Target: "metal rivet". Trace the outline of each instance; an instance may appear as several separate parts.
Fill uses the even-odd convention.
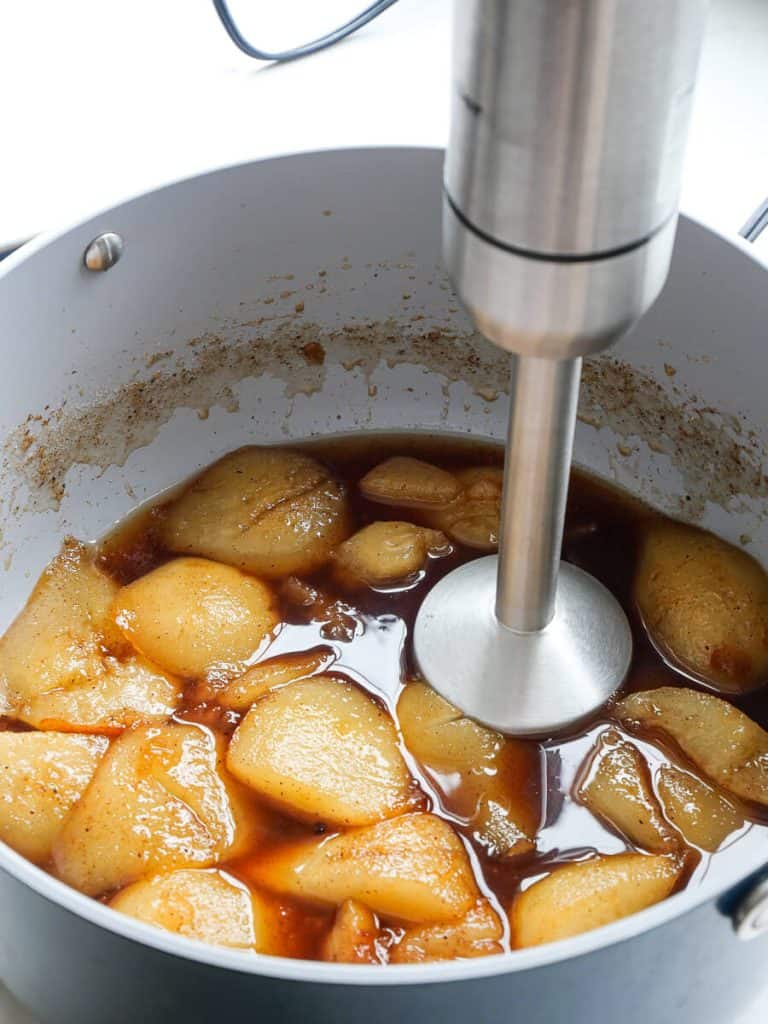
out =
[[[96,272],[104,272],[112,268],[119,260],[123,254],[124,246],[123,239],[119,234],[112,232],[105,232],[92,240],[85,250],[83,260],[85,266],[88,270]]]
[[[759,883],[745,896],[733,915],[736,934],[741,940],[748,940],[759,936],[768,933],[768,878]]]

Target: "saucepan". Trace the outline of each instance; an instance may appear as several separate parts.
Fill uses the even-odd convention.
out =
[[[5,629],[66,534],[95,539],[135,506],[237,446],[359,431],[410,429],[503,439],[507,417],[505,357],[474,334],[440,267],[441,151],[422,149],[367,149],[292,155],[209,173],[135,198],[62,233],[37,239],[6,260],[0,278],[2,536],[0,540],[0,626]],[[3,846],[0,850],[0,976],[45,1023],[199,1021],[233,1018],[334,1022],[461,1021],[549,1024],[598,1020],[720,1022],[733,1019],[764,982],[768,923],[767,849],[755,843],[735,843],[712,876],[646,911],[567,941],[486,959],[381,968],[290,960],[215,948],[153,929],[73,891]],[[747,249],[682,217],[668,284],[653,310],[616,349],[586,364],[575,461],[670,514],[703,525],[768,562],[765,392],[768,273]],[[311,342],[321,342],[325,361],[307,357]]]

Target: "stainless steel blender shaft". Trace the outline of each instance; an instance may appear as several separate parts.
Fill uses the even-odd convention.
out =
[[[503,624],[525,633],[543,628],[552,619],[575,416],[581,355],[604,348],[623,334],[655,299],[666,277],[673,239],[686,130],[703,22],[703,0],[463,0],[456,5],[453,118],[445,169],[445,250],[453,280],[480,328],[493,342],[514,353],[496,615]]]
[[[502,624],[520,632],[531,632],[544,628],[553,617],[579,386],[582,359],[562,360],[512,356],[510,390],[511,404],[505,466],[502,529],[500,540],[496,616]]]
[[[467,563],[441,579],[423,602],[414,629],[414,649],[421,672],[440,693],[474,718],[509,733],[534,736],[568,726],[600,707],[621,684],[631,660],[632,638],[626,616],[615,598],[594,578],[559,560],[576,413],[581,357],[605,348],[633,326],[657,297],[667,276],[674,237],[683,155],[706,7],[705,0],[455,0],[452,130],[445,163],[443,222],[445,261],[456,288],[482,334],[512,354],[511,408],[502,511],[500,555]]]

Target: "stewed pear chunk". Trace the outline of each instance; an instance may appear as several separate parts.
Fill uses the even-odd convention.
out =
[[[664,655],[699,680],[727,692],[742,692],[768,681],[768,576],[760,565],[749,555],[705,531],[678,523],[666,522],[653,527],[644,538],[635,585],[635,597],[649,634]]]
[[[468,547],[482,551],[497,550],[503,481],[503,472],[500,468],[489,466],[463,469],[455,474],[460,486],[460,491],[453,501],[441,509],[430,511],[424,517],[429,525],[442,531],[455,541]]]
[[[536,773],[538,756],[534,745],[506,738],[468,718],[423,682],[411,682],[404,689],[398,702],[397,713],[406,747],[423,766],[435,773],[459,777],[459,786],[444,798],[448,808],[458,814],[469,818],[477,837],[494,856],[508,856],[532,850],[540,817],[539,799],[529,780]]]
[[[399,749],[395,727],[388,714],[352,683],[320,675],[270,692],[252,707],[233,735],[227,758],[228,769],[237,778],[289,814],[308,821],[348,826],[363,825],[389,818],[413,807],[418,794]]]
[[[485,792],[479,794],[475,810],[470,819],[474,839],[483,845],[487,854],[496,859],[502,859],[536,851],[535,837],[538,815],[533,813],[532,797],[522,795],[513,787],[505,790],[502,782],[497,786],[488,786]],[[527,822],[528,830],[524,829],[517,819]]]
[[[134,727],[115,740],[97,769],[92,782],[67,819],[54,844],[54,860],[60,878],[89,895],[100,895],[133,882],[146,875],[188,866],[206,867],[242,852],[257,837],[262,820],[237,783],[227,777],[222,764],[222,742],[206,729],[195,725],[171,724]]]
[[[504,742],[504,737],[468,718],[424,682],[412,681],[405,686],[398,702],[397,712],[406,745],[417,759],[439,771],[453,771],[458,763],[469,769],[474,766],[482,772],[483,763],[495,757]]]
[[[390,963],[419,963],[445,960],[471,958],[502,953],[503,927],[498,915],[486,899],[480,899],[464,917],[456,921],[408,927],[399,943],[394,947],[390,955]]]
[[[117,658],[104,655],[99,671],[88,684],[68,689],[56,689],[33,698],[19,707],[17,717],[40,729],[115,735],[134,723],[165,719],[174,713],[181,698],[182,688],[178,681],[171,678],[140,657]]]
[[[660,768],[657,785],[666,816],[682,834],[687,843],[709,852],[715,852],[727,837],[744,824],[744,818],[734,805],[715,789],[700,779],[672,765]]]
[[[59,688],[86,684],[100,672],[105,649],[126,644],[109,617],[110,604],[119,587],[96,567],[91,553],[86,546],[72,539],[67,539],[59,554],[43,572],[24,608],[0,641],[0,695],[7,711],[38,695]]]
[[[220,870],[190,868],[156,875],[128,886],[109,901],[111,907],[137,919],[182,936],[221,946],[252,949],[263,952],[270,952],[270,929],[274,912],[267,902],[229,874]]]
[[[0,642],[0,689],[7,714],[45,730],[117,731],[140,719],[164,718],[173,713],[181,697],[180,684],[132,653],[129,646],[109,614],[118,586],[96,567],[88,547],[70,539],[43,574],[24,609]]]
[[[202,558],[182,557],[165,564],[120,589],[113,604],[114,619],[126,638],[137,650],[169,672],[180,676],[198,678],[214,670],[235,675],[243,671],[246,663],[270,637],[279,621],[272,592],[266,583],[235,568]]]
[[[467,854],[460,840],[449,824],[430,814],[415,812],[327,839],[312,839],[285,846],[251,863],[250,873],[255,883],[277,892],[320,904],[335,905],[350,899],[361,901],[376,913],[414,922],[442,922],[462,917],[473,907],[479,895]]]
[[[87,787],[108,745],[109,740],[100,737],[34,732],[7,732],[0,732],[0,773],[2,780],[0,791],[0,838],[24,856],[41,865],[49,861],[53,843],[66,816]]]
[[[429,463],[410,457],[396,456],[386,460],[367,473],[360,481],[359,486],[362,493],[368,500],[388,505],[419,508],[434,508],[443,506],[452,501],[461,489],[455,475]]]
[[[510,911],[511,937],[513,948],[530,947],[567,938],[605,925],[656,904],[670,895],[680,878],[682,864],[673,856],[624,853],[597,856],[585,861],[566,864],[555,868],[548,876],[532,885],[514,899]]]
[[[669,736],[704,774],[724,789],[745,800],[768,805],[768,734],[744,714],[721,698],[686,688],[663,687],[655,690],[631,694],[618,703],[616,711],[626,721],[657,729]]]
[[[220,946],[244,963],[260,954],[312,958],[331,964],[427,964],[489,956],[577,936],[653,905],[706,875],[707,857],[732,859],[768,822],[768,696],[768,602],[768,574],[751,558],[701,530],[674,523],[575,474],[568,514],[569,556],[598,576],[610,566],[614,588],[653,641],[631,668],[622,693],[572,731],[545,741],[506,736],[480,724],[439,695],[411,667],[420,591],[451,568],[497,548],[503,493],[502,450],[405,439],[319,439],[295,449],[251,446],[227,455],[94,547],[67,540],[0,643],[0,839],[58,880],[130,917],[112,919],[165,945],[188,939]],[[595,940],[633,926],[632,920],[593,933]],[[570,941],[586,949],[592,935]],[[661,906],[636,920],[665,914]]]
[[[344,963],[366,963],[375,964],[383,962],[383,957],[378,947],[383,934],[375,914],[365,905],[355,900],[347,900],[338,908],[332,929],[323,943],[322,956],[324,961]]]
[[[201,474],[167,510],[161,529],[163,539],[172,551],[205,556],[268,578],[286,574],[311,572],[326,563],[333,550],[349,534],[349,512],[344,488],[321,463],[308,455],[288,449],[255,446],[243,448],[226,456]]]
[[[222,706],[238,711],[247,711],[253,703],[271,690],[297,680],[313,676],[330,668],[336,659],[336,654],[332,647],[320,646],[308,651],[277,656],[257,663],[240,676],[230,682],[217,693],[217,700]]]
[[[585,778],[578,790],[578,797],[593,813],[606,820],[636,847],[655,852],[669,851],[677,845],[671,830],[665,821],[652,787],[649,770],[641,753],[634,745],[626,741],[613,729],[602,734],[590,759]]]
[[[356,580],[372,586],[381,586],[404,580],[420,571],[430,556],[447,553],[452,549],[445,535],[438,531],[399,521],[379,521],[366,526],[343,543],[338,549],[335,556],[335,566],[338,574],[344,579]]]

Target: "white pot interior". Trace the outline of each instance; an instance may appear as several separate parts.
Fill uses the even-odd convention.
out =
[[[371,150],[302,155],[218,172],[136,199],[53,239],[40,240],[10,260],[0,281],[1,341],[5,365],[0,430],[3,439],[0,625],[4,628],[27,597],[32,583],[67,533],[95,539],[132,508],[239,445],[362,430],[422,429],[503,438],[507,421],[505,358],[473,334],[440,268],[440,152],[427,150]],[[681,226],[670,282],[657,306],[616,350],[586,366],[575,460],[670,513],[701,523],[768,561],[766,502],[763,344],[768,307],[765,271],[742,250],[689,222]],[[92,237],[107,229],[123,235],[126,255],[109,273],[95,275],[82,268],[82,252]],[[704,899],[705,890],[688,892],[607,933],[616,939]],[[442,965],[443,977],[510,969],[508,965]],[[763,853],[755,849],[733,858],[733,879],[757,866]],[[307,360],[302,347],[318,340],[327,353],[321,367]],[[556,951],[524,955],[521,965],[563,955]],[[575,952],[608,939],[591,936],[571,944]],[[178,940],[151,938],[152,943],[177,950]],[[40,874],[13,856],[14,871]],[[148,937],[129,921],[118,927]],[[216,963],[232,955],[206,952]]]

